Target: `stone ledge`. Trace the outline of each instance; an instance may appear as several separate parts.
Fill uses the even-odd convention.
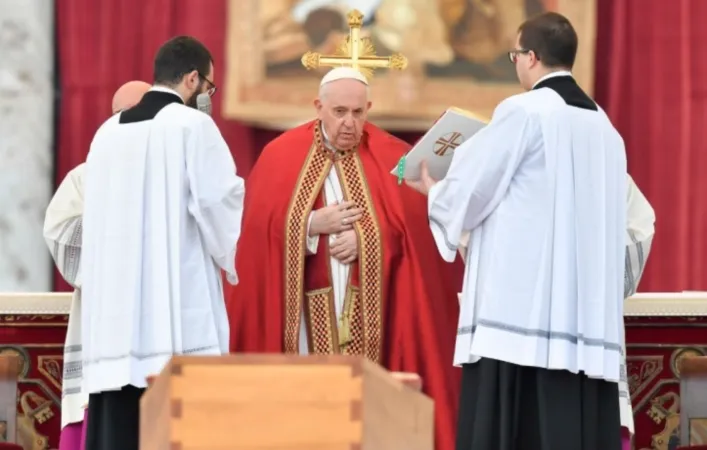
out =
[[[627,299],[624,305],[624,316],[633,317],[642,317],[649,316],[658,317],[662,316],[685,317],[690,317],[707,316],[707,292],[689,291],[684,292],[662,293],[639,293]]]
[[[0,314],[39,315],[60,315],[69,314],[71,309],[72,293],[4,293],[0,292]]]
[[[662,293],[639,293],[626,300],[624,307],[624,316],[637,317],[654,316],[692,317],[707,316],[707,292],[685,291],[686,292]],[[0,293],[0,314],[30,314],[34,315],[55,314],[69,314],[71,305],[72,293]]]
[[[693,291],[683,291],[685,292],[661,293],[639,293],[627,299],[624,304],[624,317],[699,317],[703,316],[707,317],[707,292]],[[459,297],[461,302],[461,293]]]

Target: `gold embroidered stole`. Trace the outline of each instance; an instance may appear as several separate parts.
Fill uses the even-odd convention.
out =
[[[383,334],[383,258],[381,232],[359,154],[354,150],[332,152],[323,145],[320,128],[318,123],[314,131],[314,141],[302,169],[288,210],[285,227],[285,288],[285,353],[299,353],[300,321],[304,310],[308,329],[310,352],[315,353],[336,353],[364,355],[375,362],[381,362]],[[354,225],[359,243],[358,267],[359,275],[359,288],[352,286],[350,276],[340,327],[337,327],[333,291],[331,287],[305,292],[305,269],[307,225],[309,215],[332,165],[338,173],[345,199],[355,202],[363,211],[363,218]]]

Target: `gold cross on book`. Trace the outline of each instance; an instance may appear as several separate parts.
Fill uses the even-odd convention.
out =
[[[309,70],[321,67],[341,67],[348,66],[360,71],[365,77],[370,77],[375,69],[384,68],[403,70],[407,67],[407,58],[401,54],[397,53],[387,57],[376,56],[374,46],[369,38],[362,38],[360,34],[363,20],[363,14],[357,10],[353,10],[347,16],[349,28],[349,36],[338,47],[335,55],[324,55],[314,52],[306,52],[302,58],[302,64]]]

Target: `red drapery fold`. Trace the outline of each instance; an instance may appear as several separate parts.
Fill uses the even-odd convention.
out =
[[[707,28],[702,23],[707,15],[707,3],[699,0],[598,0],[596,99],[606,110],[626,141],[630,172],[657,212],[657,232],[651,256],[641,287],[641,291],[707,290],[707,204],[700,194],[707,191],[707,160],[705,114],[707,107],[707,60],[702,57]],[[227,0],[61,0],[56,6],[61,99],[57,151],[57,183],[72,168],[83,161],[96,128],[110,115],[110,103],[114,90],[122,83],[131,79],[151,80],[153,54],[164,41],[177,34],[190,34],[202,40],[211,50],[215,59],[216,84],[223,84]],[[262,147],[279,133],[249,127],[220,117],[220,97],[216,94],[214,116],[232,150],[240,173],[246,176]],[[57,276],[57,288],[65,290],[69,287]],[[409,141],[416,139],[416,133],[400,136]]]
[[[649,291],[707,290],[707,201],[701,197],[707,190],[707,122],[707,61],[703,44],[707,36],[704,20],[707,15],[707,3],[699,0],[598,0],[598,12],[596,97],[624,138],[627,148],[629,171],[656,211],[656,237],[640,290]]]

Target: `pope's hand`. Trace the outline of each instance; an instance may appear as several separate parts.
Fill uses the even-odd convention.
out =
[[[421,171],[419,180],[411,181],[406,180],[406,184],[417,191],[424,195],[427,195],[432,187],[438,182],[430,176],[428,166],[426,161],[423,161],[420,167]]]
[[[309,232],[310,236],[334,234],[353,229],[353,224],[362,218],[363,209],[356,207],[354,203],[349,201],[345,201],[338,204],[333,204],[319,209],[314,212],[310,225]]]
[[[337,235],[334,241],[330,246],[330,255],[346,265],[352,263],[358,258],[358,240],[357,233],[352,229],[343,232]]]

